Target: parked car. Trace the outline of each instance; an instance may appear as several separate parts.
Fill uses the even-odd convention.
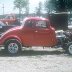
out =
[[[11,14],[12,15],[7,15],[5,18],[1,19],[0,20],[2,22],[7,25],[20,25],[20,23],[19,19],[16,18],[15,15]]]
[[[55,33],[55,29],[52,27],[51,26],[49,20],[44,18],[34,17],[27,17],[29,18],[26,18],[23,20],[23,24],[20,26],[15,27],[8,30],[1,36],[0,41],[0,45],[5,47],[5,51],[11,54],[15,54],[20,52],[22,47],[27,47],[36,46],[51,47],[55,46],[57,43],[56,34]]]
[[[0,37],[1,35],[1,34],[8,30],[9,29],[15,27],[17,25],[7,25],[1,21],[0,22]]]
[[[17,26],[21,25],[20,20],[15,17],[15,15],[14,15],[10,14],[12,15],[7,15],[5,18],[1,19],[0,20],[0,35],[7,30],[16,26]]]

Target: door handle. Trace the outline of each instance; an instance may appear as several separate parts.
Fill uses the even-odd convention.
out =
[[[37,30],[34,32],[39,32]]]

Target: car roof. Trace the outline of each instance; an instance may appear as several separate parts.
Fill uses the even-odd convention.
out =
[[[26,19],[25,17],[23,21],[30,20],[41,20],[50,21],[46,18],[40,17],[26,17]]]

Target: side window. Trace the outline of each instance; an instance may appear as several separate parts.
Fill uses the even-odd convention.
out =
[[[48,24],[47,21],[37,21],[36,23],[36,27],[39,28],[48,28]]]
[[[32,20],[27,20],[26,24],[24,25],[27,27],[32,27],[34,23],[34,21]]]

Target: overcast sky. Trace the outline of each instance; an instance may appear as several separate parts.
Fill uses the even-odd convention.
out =
[[[17,13],[18,13],[18,12],[17,8],[15,11],[14,8],[14,3],[13,5],[14,0],[0,0],[0,15],[3,14],[3,3],[4,5],[4,14]],[[34,12],[35,11],[35,7],[38,5],[39,1],[41,1],[43,3],[45,0],[30,0],[30,12]]]

